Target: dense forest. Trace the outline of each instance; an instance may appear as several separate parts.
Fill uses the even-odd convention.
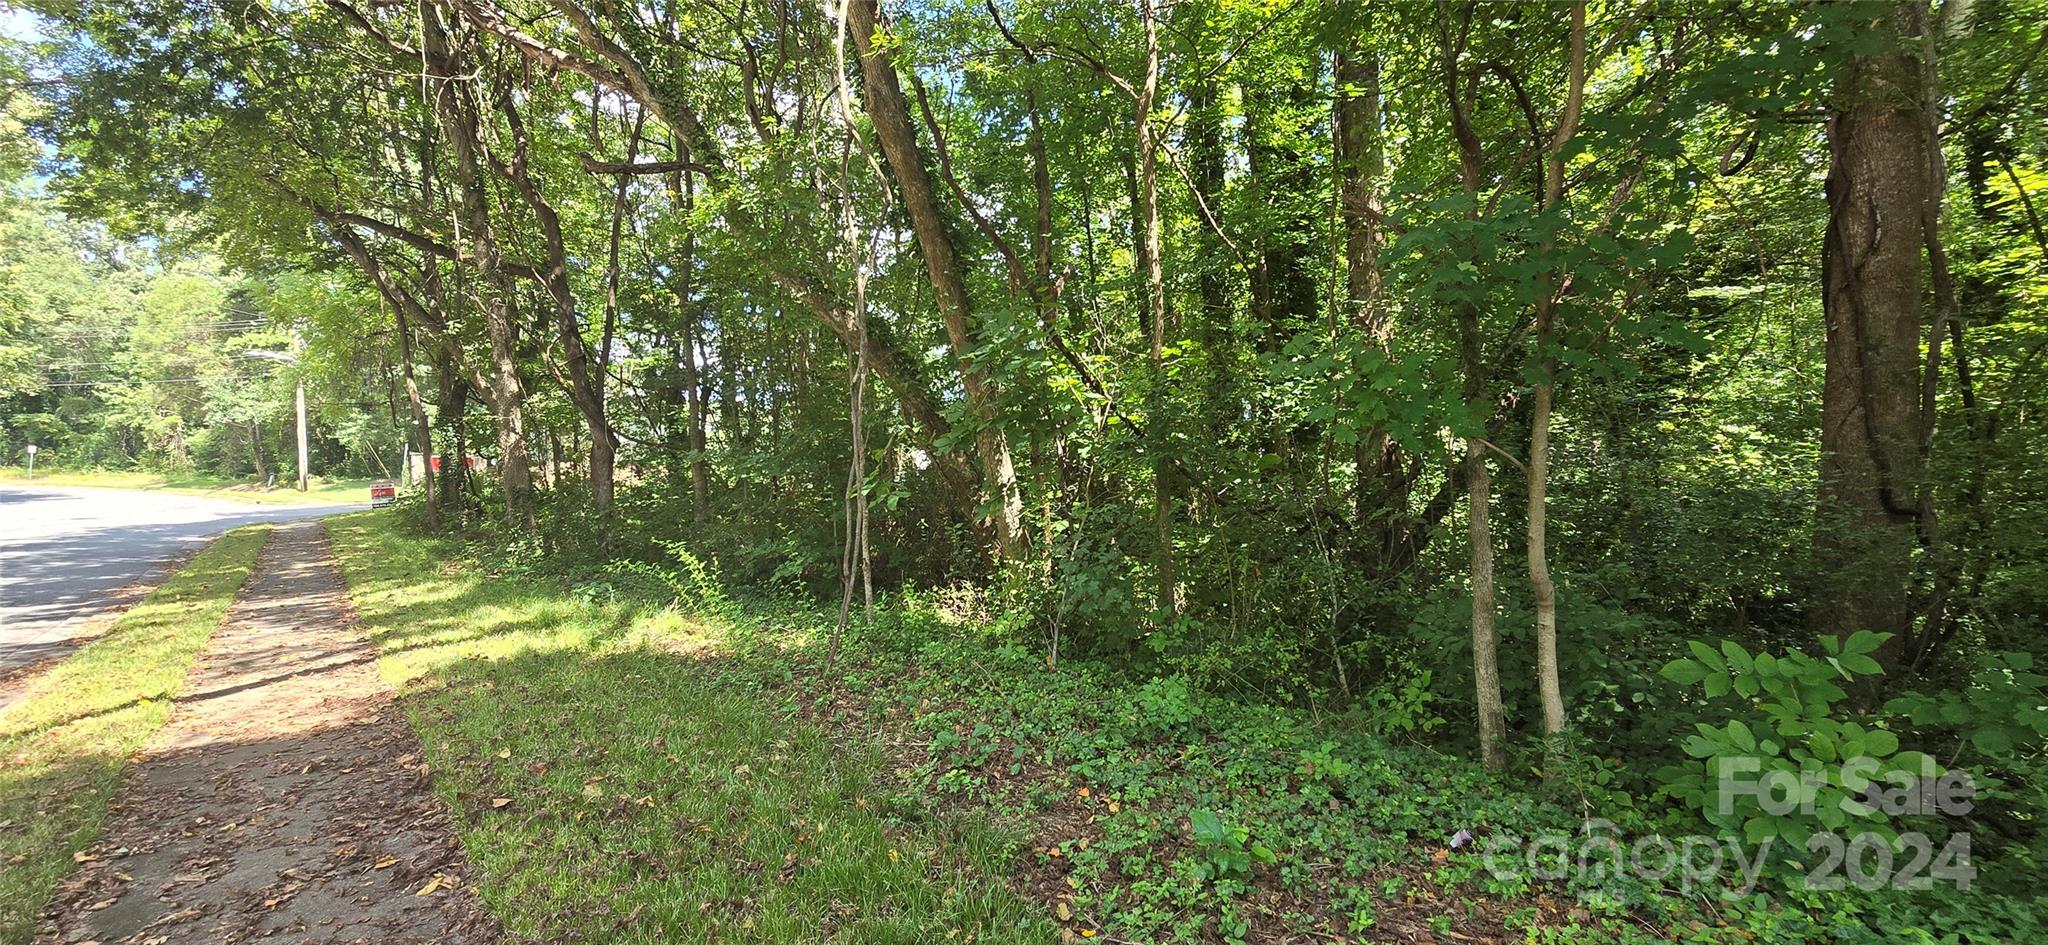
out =
[[[318,473],[402,476],[400,453],[464,457],[409,485],[401,509],[417,529],[460,536],[522,566],[576,577],[681,568],[746,593],[837,608],[832,647],[893,601],[942,589],[1050,680],[1078,665],[1136,688],[1266,706],[1458,756],[1572,812],[1798,846],[1842,823],[1716,792],[1721,762],[1822,774],[1805,799],[1862,796],[1866,780],[1969,772],[1975,809],[1918,816],[1865,806],[1848,818],[1887,836],[1962,837],[1980,872],[1968,894],[1899,892],[1894,906],[1844,905],[1818,924],[2019,942],[2039,906],[2048,678],[2032,670],[2048,641],[2048,223],[2048,4],[2032,0],[1787,4],[1738,0],[1549,3],[1076,0],[715,0],[621,4],[591,0],[31,0],[42,35],[9,44],[0,258],[0,442],[12,463],[35,441],[45,462],[290,475],[290,384],[310,384]],[[245,356],[290,347],[295,364]]]

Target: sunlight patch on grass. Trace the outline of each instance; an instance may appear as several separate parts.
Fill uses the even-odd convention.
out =
[[[515,935],[561,942],[651,943],[681,941],[1050,943],[1058,934],[1040,907],[1019,898],[999,882],[1013,844],[981,827],[928,818],[874,786],[884,760],[873,745],[833,741],[824,731],[787,717],[744,673],[725,672],[715,625],[666,610],[580,600],[567,588],[515,577],[474,577],[442,567],[435,544],[401,534],[390,514],[369,512],[326,521],[361,612],[383,652],[380,668],[400,690],[427,752],[437,792],[452,806],[465,849],[481,875],[484,900]]]
[[[149,597],[115,621],[105,634],[31,682],[26,697],[0,714],[0,872],[0,943],[28,943],[35,919],[56,884],[74,868],[73,855],[96,841],[125,762],[167,719],[186,674],[252,570],[268,528],[257,526],[232,531],[210,546]]]

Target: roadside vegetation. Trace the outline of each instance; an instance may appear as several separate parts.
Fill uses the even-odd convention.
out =
[[[1003,886],[1014,844],[985,818],[906,810],[897,797],[873,789],[894,762],[881,744],[837,737],[788,714],[785,692],[765,685],[757,664],[733,662],[733,626],[716,615],[689,617],[653,602],[598,604],[558,583],[449,561],[460,546],[418,538],[374,512],[328,520],[330,534],[389,681],[399,688],[489,905],[515,934],[534,941],[652,943],[686,941],[1053,942],[1048,914]]]
[[[1645,879],[1622,870],[1553,874],[1487,841],[1550,835],[1585,850],[1588,817],[1602,818],[1590,837],[1629,843],[1655,830],[1684,830],[1685,815],[1628,792],[1617,761],[1586,759],[1587,777],[1543,792],[1432,747],[1443,720],[1420,698],[1367,713],[1278,708],[1191,689],[1183,677],[1141,678],[1094,659],[1070,660],[1048,673],[1041,653],[1013,644],[974,593],[916,593],[882,601],[871,624],[855,623],[828,664],[834,612],[799,599],[729,587],[699,561],[564,563],[426,537],[394,513],[363,513],[327,520],[354,594],[427,751],[437,790],[454,808],[488,903],[519,934],[538,940],[655,942],[740,935],[761,941],[1313,941],[1772,942],[2025,941],[2042,930],[1988,881],[1967,895],[1891,891],[1788,892],[1779,877],[1746,891],[1739,869]]]
[[[251,572],[269,529],[261,526],[233,530],[215,541],[142,602],[112,623],[104,634],[28,682],[25,697],[0,712],[0,944],[25,945],[56,883],[71,872],[97,837],[127,761],[168,718],[186,674]]]
[[[0,460],[38,444],[63,464],[256,479],[283,470],[293,395],[305,384],[318,473],[353,478],[438,456],[392,518],[336,525],[393,677],[404,685],[498,907],[530,934],[600,939],[632,929],[794,928],[858,898],[891,937],[924,923],[991,938],[1011,916],[1052,916],[1063,934],[1137,942],[1456,937],[2010,944],[2038,940],[2048,897],[2048,462],[2048,0],[1405,2],[1401,0],[417,0],[26,0],[25,37],[0,52]],[[1609,849],[1663,840],[1721,864],[1711,883],[1574,856],[1555,882],[1487,866],[1485,853]],[[961,901],[969,876],[1015,875],[1036,909]],[[788,845],[823,821],[846,831],[829,854]],[[970,825],[1022,839],[987,864]],[[846,811],[852,782],[897,800]]]
[[[306,506],[366,503],[370,479],[329,480],[316,477],[309,481],[309,488],[304,494],[295,489],[288,476],[281,485],[267,485],[259,481],[203,476],[171,476],[159,473],[99,469],[45,472],[40,466],[32,478],[22,467],[0,467],[0,483],[62,487],[89,487],[160,491],[268,505]]]

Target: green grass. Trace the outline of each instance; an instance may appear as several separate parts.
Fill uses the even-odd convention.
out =
[[[831,612],[810,602],[720,587],[711,569],[641,562],[630,568],[416,538],[389,512],[328,519],[358,602],[382,650],[381,669],[400,690],[492,908],[522,940],[553,941],[1141,942],[1165,945],[1250,941],[1503,940],[1565,945],[1874,943],[1899,940],[2011,944],[2039,939],[2029,903],[1985,893],[1846,892],[1721,901],[1727,888],[1598,869],[1565,883],[1488,867],[1492,841],[1580,838],[1588,812],[1609,818],[1629,840],[1657,830],[1683,837],[1703,826],[1615,790],[1590,788],[1616,761],[1586,757],[1548,800],[1525,781],[1434,750],[1427,704],[1414,705],[1419,730],[1199,691],[1181,677],[1139,678],[1082,658],[1049,670],[1038,650],[988,622],[983,602],[914,591],[882,602],[873,626],[850,629],[834,681],[826,681],[819,644]],[[674,596],[691,601],[704,617],[639,602]],[[1449,850],[1458,831],[1473,830],[1488,842]]]
[[[973,820],[934,817],[878,785],[892,773],[876,744],[838,740],[789,714],[784,701],[724,655],[731,627],[683,618],[671,610],[585,602],[558,584],[442,564],[449,547],[401,533],[392,515],[367,512],[326,521],[358,606],[382,652],[379,668],[402,696],[491,908],[516,936],[555,942],[653,943],[682,941],[1050,943],[1058,936],[1043,907],[1022,899],[1001,885],[1018,838]]]
[[[29,477],[23,467],[0,467],[0,483],[14,483],[61,487],[91,487],[173,492],[266,505],[301,506],[368,503],[370,479],[333,480],[316,477],[309,481],[309,490],[303,494],[291,487],[291,478],[280,474],[278,487],[267,488],[256,482],[215,477],[193,476],[173,477],[149,472],[109,470],[48,470],[39,466],[36,476]]]
[[[107,808],[127,759],[166,721],[186,674],[251,571],[268,529],[260,526],[230,531],[140,604],[116,620],[102,636],[30,682],[27,696],[0,715],[0,852],[0,943],[26,943],[54,885],[74,868],[73,855],[93,844],[102,830]]]

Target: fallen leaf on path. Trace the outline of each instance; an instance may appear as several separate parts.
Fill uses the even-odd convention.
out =
[[[81,851],[73,853],[72,857],[75,863],[85,863],[95,861],[99,859],[97,856]]]
[[[385,857],[376,861],[373,865],[373,869],[378,870],[385,869],[395,865],[399,860],[394,857]]]
[[[493,809],[499,809],[511,804],[511,799],[506,797],[492,798],[491,805]]]

